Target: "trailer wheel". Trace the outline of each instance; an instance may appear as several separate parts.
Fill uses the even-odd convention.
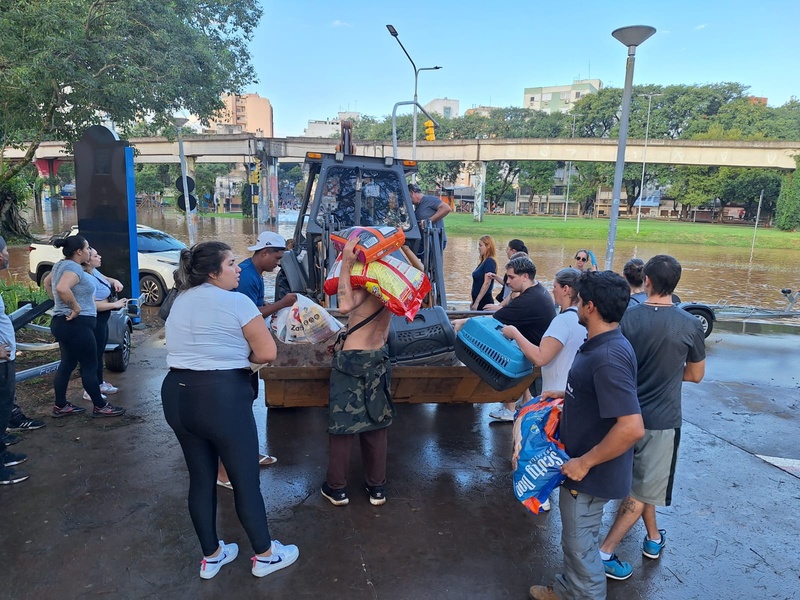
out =
[[[124,372],[128,367],[130,357],[131,343],[131,332],[126,326],[123,333],[122,340],[118,348],[114,351],[105,353],[105,366],[109,371],[118,372]]]
[[[707,338],[711,333],[713,329],[713,321],[707,313],[707,312],[701,309],[694,308],[690,308],[686,310],[700,321],[705,338]]]

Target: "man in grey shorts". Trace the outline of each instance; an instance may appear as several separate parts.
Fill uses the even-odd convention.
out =
[[[647,532],[642,544],[642,553],[647,558],[658,559],[666,542],[666,531],[657,527],[655,506],[670,506],[680,437],[681,421],[681,389],[683,381],[701,382],[705,371],[705,344],[703,332],[698,319],[672,304],[672,294],[681,277],[681,266],[672,256],[658,255],[650,259],[644,267],[646,301],[628,308],[620,324],[621,331],[634,348],[637,361],[637,391],[645,428],[645,436],[635,444],[631,493],[620,505],[616,519],[600,548],[607,578],[622,580],[631,576],[632,566],[617,557],[613,551],[641,516]]]

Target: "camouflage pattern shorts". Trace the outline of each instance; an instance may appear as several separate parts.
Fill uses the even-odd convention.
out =
[[[329,412],[329,421],[328,432],[332,434],[352,434],[380,429],[389,426],[395,413],[395,409],[391,399],[390,382],[390,365],[387,346],[379,350],[342,350],[334,352],[330,383]]]

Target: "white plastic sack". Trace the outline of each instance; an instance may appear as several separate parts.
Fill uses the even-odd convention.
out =
[[[334,336],[344,326],[323,308],[305,296],[298,295],[296,303],[291,307],[280,310],[274,315],[270,326],[280,341],[287,343],[322,343]]]

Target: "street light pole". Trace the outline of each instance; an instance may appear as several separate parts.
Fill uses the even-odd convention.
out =
[[[571,162],[573,161],[568,161],[567,174],[567,186],[565,202],[565,206],[564,221],[567,221],[569,199],[571,178]],[[584,116],[579,114],[573,114],[573,121],[572,128],[571,139],[574,139],[576,123],[576,118]]]
[[[611,35],[628,48],[625,82],[623,93],[620,129],[614,179],[609,231],[604,269],[611,270],[613,265],[614,249],[620,201],[625,152],[628,129],[636,48],[655,33],[656,29],[650,26],[629,26],[614,30]]]
[[[414,70],[414,96],[412,132],[412,160],[416,160],[417,125],[418,83],[418,76],[420,71],[429,70],[438,70],[442,68],[441,66],[427,67],[417,68],[413,60],[399,39],[399,35],[396,29],[391,25],[386,25],[387,29],[396,40],[410,61]]]
[[[648,140],[652,98],[663,96],[663,94],[639,94],[639,97],[648,97],[648,106],[646,124],[646,131],[644,144],[641,181],[640,186],[640,194],[637,218],[637,224],[636,233],[639,234],[642,206],[642,202],[644,198],[644,186],[646,163],[646,156]]]

